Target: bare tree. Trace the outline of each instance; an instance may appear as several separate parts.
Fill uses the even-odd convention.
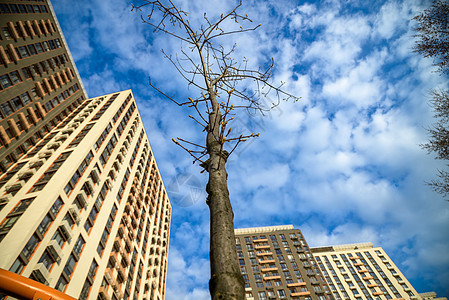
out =
[[[414,51],[426,57],[431,57],[434,61],[434,65],[438,67],[438,71],[444,74],[449,74],[449,4],[447,1],[435,0],[431,6],[422,13],[414,17],[413,20],[416,21],[418,26],[414,29],[416,33],[415,37],[419,38],[418,39],[414,47]]]
[[[206,201],[210,211],[210,256],[211,278],[209,282],[209,288],[212,299],[245,299],[244,284],[237,259],[233,220],[234,215],[228,193],[226,165],[228,158],[240,144],[251,138],[258,137],[259,133],[242,134],[233,132],[231,126],[238,111],[242,110],[254,113],[263,111],[270,108],[263,104],[269,93],[274,100],[269,106],[275,106],[282,100],[292,99],[296,101],[298,98],[281,90],[282,83],[278,85],[272,84],[270,80],[273,69],[273,61],[270,61],[265,69],[251,68],[246,58],[236,59],[236,44],[226,48],[225,43],[227,37],[256,30],[260,25],[253,25],[249,17],[238,12],[241,2],[228,12],[212,20],[205,12],[201,24],[195,27],[188,13],[169,0],[153,1],[143,0],[140,4],[133,7],[138,10],[148,9],[149,14],[141,19],[153,28],[155,32],[163,33],[180,41],[180,47],[175,57],[161,50],[189,86],[196,88],[197,95],[188,98],[188,102],[175,99],[160,89],[150,80],[150,85],[179,106],[188,106],[195,112],[188,116],[201,126],[205,136],[205,142],[189,141],[179,137],[173,141],[192,156],[194,164],[197,161],[209,177],[206,189],[208,196]]]
[[[412,19],[418,23],[415,29],[416,44],[412,50],[426,57],[432,58],[437,70],[443,76],[449,75],[449,4],[447,1],[435,0],[431,6],[422,13]],[[430,104],[434,111],[434,117],[436,121],[431,128],[427,129],[429,136],[429,142],[420,146],[425,149],[430,153],[436,154],[436,159],[449,161],[449,95],[447,91],[441,90],[432,90],[431,95]],[[449,201],[449,172],[444,170],[438,170],[438,180],[433,180],[427,183],[432,187],[432,189],[440,194]]]
[[[449,161],[449,94],[445,91],[439,90],[441,91],[432,90],[430,103],[434,111],[434,117],[436,121],[431,128],[427,129],[429,136],[429,142],[421,145],[423,149],[425,149],[430,153],[436,154],[436,159]],[[433,190],[442,195],[445,199],[449,201],[449,172],[445,170],[439,170],[437,175],[439,179],[431,180],[428,184]]]

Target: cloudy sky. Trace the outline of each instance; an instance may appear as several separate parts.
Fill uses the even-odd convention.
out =
[[[242,130],[261,132],[261,137],[246,144],[234,154],[228,165],[230,194],[235,213],[236,228],[259,226],[291,224],[301,229],[311,246],[366,242],[383,247],[419,292],[436,291],[442,296],[449,296],[449,205],[425,185],[442,165],[418,146],[426,141],[426,128],[432,124],[432,113],[426,100],[430,88],[448,88],[447,80],[435,73],[431,61],[410,53],[414,40],[410,19],[430,3],[418,0],[366,1],[355,0],[341,1],[263,1],[247,0],[241,10],[262,25],[257,32],[223,41],[226,45],[237,41],[238,54],[245,54],[253,65],[264,65],[271,56],[276,62],[274,82],[286,81],[285,90],[303,98],[298,103],[284,102],[264,117],[256,115],[252,120],[246,115],[238,116],[236,126]],[[187,154],[171,143],[171,138],[179,136],[202,142],[204,138],[196,125],[187,117],[189,113],[164,99],[148,86],[148,75],[164,90],[182,100],[192,95],[168,61],[163,59],[160,49],[175,54],[178,42],[163,35],[154,35],[150,27],[142,23],[139,13],[132,12],[129,0],[51,0],[89,96],[93,97],[131,88],[137,101],[154,152],[173,205],[167,286],[167,299],[209,299],[207,286],[209,277],[208,252],[209,212],[205,202],[205,177]],[[234,1],[209,0],[194,1],[181,0],[176,2],[191,14],[192,19],[199,20],[205,10],[212,19],[231,9]]]

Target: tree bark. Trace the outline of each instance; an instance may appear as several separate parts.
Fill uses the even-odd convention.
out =
[[[210,211],[210,256],[211,278],[209,282],[209,288],[212,300],[224,299],[241,300],[245,297],[243,276],[240,271],[236,251],[233,217],[234,217],[229,197],[229,192],[227,186],[227,175],[225,166],[227,158],[227,154],[222,148],[221,144],[218,140],[219,129],[221,116],[214,94],[210,93],[213,112],[209,116],[209,128],[206,141],[209,158],[208,164],[209,180],[206,189],[208,196],[207,201]]]

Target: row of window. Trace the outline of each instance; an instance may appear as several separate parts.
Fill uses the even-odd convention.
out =
[[[17,258],[12,265],[9,270],[18,274],[20,274],[25,266],[29,261],[35,250],[45,235],[48,229],[53,221],[54,220],[64,204],[60,197],[58,197],[37,228],[35,232],[31,237]]]
[[[35,198],[27,198],[29,199],[24,199],[20,201],[12,211],[6,216],[5,220],[1,223],[0,228],[0,243],[3,239],[11,229],[17,222],[22,215],[34,199]]]
[[[0,105],[0,111],[1,119],[3,119],[7,117],[13,113],[14,112],[19,110],[25,106],[31,103],[32,101],[28,92],[25,92],[17,96],[12,99],[1,104]],[[20,126],[21,126],[19,122],[18,124]]]
[[[39,62],[22,68],[21,70],[25,80],[29,78],[33,78],[33,79],[37,76],[42,76],[47,73],[51,70],[55,71],[56,69],[61,67],[65,65],[68,61],[66,54],[64,53]]]
[[[128,96],[120,107],[116,113],[113,118],[113,123],[115,124],[121,115],[128,104],[132,97],[130,93]]]
[[[22,80],[18,72],[19,71],[13,71],[6,74],[0,76],[0,91],[14,85],[19,83],[23,81]]]
[[[96,123],[89,123],[91,124],[87,124],[76,136],[70,143],[67,147],[68,148],[73,148],[77,146],[84,138],[89,132],[95,124]]]
[[[110,123],[108,123],[108,124],[94,145],[94,147],[95,151],[99,151],[98,150],[106,139],[107,136],[110,131],[111,131],[112,127]]]
[[[96,114],[92,119],[91,121],[94,121],[99,119],[109,107],[116,98],[118,97],[119,93],[112,95],[111,97],[102,107]]]
[[[65,187],[64,191],[68,197],[69,196],[71,192],[72,192],[79,180],[83,175],[86,169],[87,169],[93,158],[93,155],[92,151],[89,151],[85,158],[83,160],[78,167]]]
[[[87,219],[85,222],[84,227],[85,231],[89,234],[91,229],[94,225],[97,217],[103,204],[105,198],[109,190],[109,188],[108,184],[104,183],[97,198],[93,207],[92,207]],[[117,208],[114,203],[114,205],[112,211],[112,213],[116,214]]]
[[[37,13],[48,13],[48,9],[47,9],[46,5],[16,4],[9,4],[1,3],[0,6],[0,14],[8,14]]]
[[[70,115],[61,122],[60,122],[56,128],[57,129],[61,129],[68,125],[74,118],[78,116],[78,115],[87,105],[91,103],[92,100],[84,100],[86,101],[82,101],[78,106],[74,106],[77,108],[75,109],[71,109],[71,111]]]
[[[10,100],[0,104],[0,113],[1,119],[3,119],[14,113],[18,111],[32,102],[32,100],[28,92],[24,92]],[[44,105],[46,112],[48,112],[54,108],[77,91],[79,90],[79,86],[76,82],[75,84],[62,92]],[[35,99],[39,98],[38,94],[37,94],[35,89],[33,89],[33,94]],[[23,130],[21,122],[18,121],[17,124],[19,130]],[[7,131],[9,138],[13,138],[15,134]],[[30,124],[34,123],[34,120],[28,115],[28,119]],[[36,116],[40,114],[38,110]]]
[[[367,288],[356,271],[363,271],[363,270],[354,259],[353,261],[355,269],[352,266],[345,254],[339,254],[345,263],[349,271],[352,275],[352,279],[354,279],[364,295],[370,299],[372,299],[372,294],[378,292],[375,288]],[[361,253],[356,253],[367,272],[372,279],[368,279],[364,278],[366,284],[369,285],[371,280],[373,280],[384,296],[388,299],[392,299],[392,297],[381,282],[371,267],[366,261]],[[349,299],[350,297],[342,285],[338,276],[326,256],[322,257],[333,276],[333,280],[341,292],[344,299]],[[338,259],[336,255],[332,255],[333,259],[343,276],[346,282],[355,296],[359,296],[359,291],[355,287],[349,276],[345,274],[345,270]],[[368,251],[364,254],[368,256],[373,265],[385,282],[390,288],[396,298],[400,298],[401,296],[381,269],[375,262],[373,263],[371,255]],[[321,262],[321,259],[318,255],[316,258],[332,290],[336,299],[342,299],[335,286]],[[347,253],[348,257],[353,257],[351,253]],[[412,291],[408,295],[413,296]]]
[[[83,103],[83,96],[82,96],[75,100],[64,110],[60,114],[56,116],[52,119],[46,124],[41,127],[35,134],[35,136],[32,136],[21,145],[17,146],[17,148],[10,154],[6,156],[0,163],[0,170],[6,173],[7,169],[16,161],[22,156],[35,144],[35,140],[42,140],[43,137],[54,128],[61,123],[63,119],[69,115],[71,111],[72,111],[82,103]],[[12,137],[11,128],[4,129],[8,135],[8,136]],[[0,181],[0,188],[3,182],[5,183],[2,178]],[[0,144],[3,145],[3,140]],[[20,170],[17,168],[16,172]],[[36,152],[32,154],[33,156]]]
[[[28,36],[40,35],[45,33],[51,33],[56,31],[54,24],[49,21],[39,20],[30,20],[30,23],[22,23],[21,21],[17,22],[18,25],[13,25],[13,28],[6,27],[2,27],[2,33],[6,40],[17,38],[24,38]],[[1,40],[1,35],[0,38]]]

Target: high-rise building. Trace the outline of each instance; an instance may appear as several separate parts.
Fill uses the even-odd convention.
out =
[[[26,153],[47,133],[59,123],[87,97],[83,86],[52,7],[50,1],[46,0],[23,1],[15,0],[9,0],[0,2],[0,172],[6,172],[11,165]]]
[[[44,283],[78,299],[164,299],[167,262],[171,206],[131,91],[129,90],[81,101],[80,105],[46,133],[0,177],[0,263],[0,267]]]
[[[245,282],[246,298],[259,300],[272,299],[317,299],[321,300],[333,298],[328,286],[300,230],[294,229],[292,225],[235,229],[237,252],[240,266]]]
[[[313,254],[323,275],[326,279],[333,294],[335,299],[377,299],[381,300],[386,299],[423,299],[425,294],[419,295],[410,283],[381,247],[373,247],[372,243],[358,243],[345,245],[322,247],[310,248]]]

